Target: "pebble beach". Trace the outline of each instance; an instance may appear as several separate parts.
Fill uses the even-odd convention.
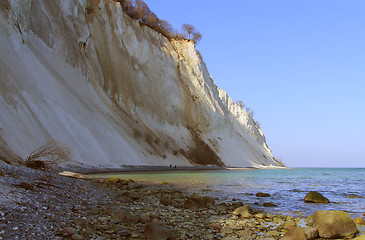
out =
[[[302,239],[321,239],[319,233],[323,235],[319,222],[314,226],[312,216],[295,217],[261,211],[240,201],[227,201],[209,196],[209,191],[199,192],[191,194],[167,182],[155,183],[141,182],[113,177],[106,179],[81,179],[58,175],[60,171],[50,170],[40,170],[32,169],[22,166],[3,164],[0,168],[0,188],[1,192],[0,205],[0,239],[131,239],[268,239],[294,239],[290,235],[302,236]],[[348,233],[354,238],[363,239],[363,225],[360,218],[355,220],[356,233]]]

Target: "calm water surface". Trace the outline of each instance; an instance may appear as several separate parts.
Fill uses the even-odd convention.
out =
[[[342,210],[348,212],[354,217],[361,216],[365,211],[365,169],[361,168],[299,168],[295,169],[265,169],[261,170],[257,169],[247,170],[222,170],[161,172],[109,174],[95,175],[97,177],[105,177],[116,176],[126,179],[132,179],[140,181],[167,182],[183,188],[189,192],[201,192],[201,194],[207,194],[228,201],[234,198],[268,212],[282,212],[292,215],[297,215],[302,214],[306,216],[312,214],[317,210]],[[329,204],[314,204],[304,203],[303,199],[309,191],[317,191],[321,193],[332,202]],[[259,198],[254,195],[258,192],[270,193],[272,197],[266,198]],[[261,206],[266,202],[270,202],[275,203],[279,207],[271,208],[265,208]],[[213,191],[202,192],[201,189],[210,189]]]

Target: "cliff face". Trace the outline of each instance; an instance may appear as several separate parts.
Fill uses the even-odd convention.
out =
[[[213,165],[237,167],[245,167],[263,165],[277,165],[265,141],[263,133],[258,129],[249,115],[232,101],[226,93],[215,85],[202,61],[198,57],[194,44],[188,41],[170,41],[160,34],[125,15],[118,3],[108,0],[77,0],[59,1],[37,0],[5,0],[0,3],[0,113],[0,155],[7,158],[26,157],[30,152],[51,140],[64,143],[72,148],[72,164],[97,167],[120,167],[124,165],[155,165],[168,166]]]

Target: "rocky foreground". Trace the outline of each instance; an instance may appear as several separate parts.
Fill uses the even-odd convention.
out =
[[[55,171],[46,171],[5,164],[0,166],[0,239],[133,239],[223,239],[227,240],[240,239],[282,239],[291,240],[331,238],[349,238],[364,239],[355,223],[364,224],[363,219],[352,220],[346,213],[338,211],[319,211],[307,218],[298,218],[255,211],[249,206],[237,201],[227,203],[211,197],[197,194],[188,194],[166,183],[156,184],[137,183],[130,180],[124,180],[116,178],[103,179],[79,179],[61,176]]]

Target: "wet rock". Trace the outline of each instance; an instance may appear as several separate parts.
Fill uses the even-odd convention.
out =
[[[320,237],[325,238],[350,238],[354,236],[358,231],[355,223],[348,214],[342,211],[326,211],[322,210],[320,211],[316,211],[313,216],[313,221],[318,232]]]
[[[105,183],[114,184],[118,183],[120,180],[120,178],[116,177],[110,177],[106,179],[105,182]]]
[[[193,210],[197,210],[198,206],[198,204],[196,202],[189,199],[187,199],[182,206],[184,208],[190,209]]]
[[[199,206],[197,207],[205,207],[205,204],[203,199],[200,195],[193,193],[195,194],[193,194],[189,197],[189,201],[190,200],[194,202]]]
[[[307,240],[307,238],[304,229],[300,227],[295,227],[291,229],[286,233],[284,234],[282,238],[279,239],[281,240]]]
[[[202,196],[203,202],[204,207],[208,207],[209,205],[213,206],[215,205],[215,201],[214,198],[213,198],[210,196],[204,196],[203,198]]]
[[[220,211],[224,212],[227,211],[227,206],[225,205],[219,205],[215,208],[219,211]]]
[[[307,227],[303,228],[304,231],[308,240],[317,239],[319,236],[317,229],[310,227]]]
[[[310,203],[328,203],[330,202],[329,199],[326,198],[321,194],[315,191],[311,191],[305,196],[304,201]]]
[[[236,208],[233,213],[233,215],[235,215],[240,216],[244,218],[248,218],[252,216],[251,212],[250,214],[250,210],[251,210],[249,205],[244,205],[246,206]]]
[[[365,220],[361,217],[359,217],[352,220],[357,224],[361,225],[365,225]]]
[[[353,194],[349,196],[347,197],[352,199],[355,198],[361,198],[363,197]]]
[[[255,194],[257,195],[255,196],[260,197],[270,197],[272,196],[268,193],[259,192]]]
[[[163,223],[159,222],[151,222],[147,224],[144,230],[144,234],[147,240],[166,240],[170,238],[171,234],[171,232]]]
[[[266,207],[277,207],[277,205],[271,202],[267,202],[269,203],[264,203],[263,206]]]

